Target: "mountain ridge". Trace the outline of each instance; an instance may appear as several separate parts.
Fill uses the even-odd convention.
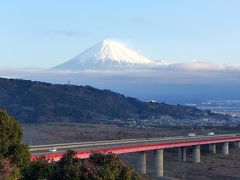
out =
[[[7,110],[21,122],[30,123],[53,122],[98,122],[98,123],[106,121],[110,123],[115,119],[119,119],[124,122],[135,119],[135,120],[148,119],[160,119],[163,117],[169,117],[180,121],[185,119],[196,120],[206,118],[213,119],[224,119],[228,121],[229,117],[213,113],[209,111],[203,111],[193,107],[177,105],[170,105],[163,103],[149,102],[151,103],[143,102],[135,98],[125,96],[121,94],[108,90],[101,90],[88,86],[63,85],[46,83],[42,82],[25,80],[0,78],[0,108]]]

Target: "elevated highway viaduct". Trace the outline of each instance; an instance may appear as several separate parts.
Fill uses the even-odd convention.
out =
[[[77,152],[76,156],[81,159],[88,158],[91,154],[96,152],[105,153],[123,154],[130,153],[139,153],[138,163],[139,165],[139,169],[142,174],[146,174],[147,164],[146,165],[147,157],[147,152],[154,151],[155,157],[155,174],[157,178],[163,177],[164,173],[164,160],[163,155],[165,149],[176,148],[178,149],[178,157],[179,161],[186,161],[187,155],[187,148],[191,147],[193,149],[192,153],[192,161],[195,163],[200,163],[201,159],[201,145],[208,145],[210,150],[214,155],[216,152],[216,146],[218,143],[221,147],[221,152],[225,155],[229,155],[229,143],[234,143],[236,148],[240,148],[240,134],[225,134],[223,135],[217,135],[205,136],[205,135],[190,137],[182,136],[176,137],[154,138],[128,139],[105,141],[82,142],[59,144],[53,144],[45,145],[31,146],[30,150],[32,154],[31,160],[36,160],[39,156],[44,154],[46,158],[54,161],[58,161],[63,155],[66,150],[71,149],[75,150]],[[57,149],[57,152],[50,152],[49,149]]]

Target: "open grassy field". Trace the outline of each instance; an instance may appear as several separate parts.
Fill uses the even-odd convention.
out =
[[[42,144],[59,143],[88,141],[105,140],[123,139],[132,138],[160,137],[173,136],[187,135],[189,132],[193,132],[197,134],[207,134],[208,132],[223,133],[229,133],[236,132],[235,128],[229,129],[225,129],[213,127],[178,127],[173,127],[151,128],[130,128],[120,127],[116,125],[96,124],[71,123],[41,123],[39,124],[22,124],[24,132],[24,139],[25,143],[32,145]]]

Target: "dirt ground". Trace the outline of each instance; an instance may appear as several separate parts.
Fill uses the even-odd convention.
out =
[[[213,128],[207,128],[175,127],[151,128],[128,128],[120,127],[115,125],[97,124],[92,124],[70,123],[44,123],[42,124],[22,124],[23,129],[24,133],[24,142],[30,145],[46,144],[55,143],[79,142],[84,141],[109,140],[120,139],[135,138],[160,137],[175,136],[186,135],[190,132],[193,132],[197,134],[206,134],[209,132],[222,133],[219,129]]]
[[[151,129],[145,128],[124,128],[113,125],[97,124],[78,124],[56,123],[47,123],[43,124],[24,124],[22,125],[24,132],[24,142],[30,145],[74,142],[117,139],[138,138],[185,135],[190,132],[194,132],[198,134],[207,134],[207,132],[223,133],[231,133],[231,130],[227,130],[215,128],[207,128],[173,127],[155,128]],[[164,176],[176,179],[203,180],[210,180],[214,179],[223,180],[240,180],[240,151],[231,145],[230,152],[228,156],[221,155],[220,145],[218,145],[217,154],[213,155],[208,152],[206,147],[201,147],[201,163],[192,163],[191,158],[191,148],[188,149],[188,153],[187,162],[179,162],[177,159],[177,149],[164,150]],[[154,156],[153,152],[148,152],[147,157],[147,179],[154,179]],[[138,156],[137,152],[131,154],[121,155],[122,160],[128,164],[132,165],[137,169],[136,163]]]

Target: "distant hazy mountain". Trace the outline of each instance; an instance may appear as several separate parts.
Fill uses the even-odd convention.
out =
[[[159,118],[166,116],[179,120],[195,120],[203,118],[220,119],[226,119],[229,117],[212,113],[209,111],[203,111],[196,108],[178,105],[169,105],[164,103],[150,102],[142,102],[137,99],[129,97],[107,90],[101,90],[88,86],[55,85],[47,83],[22,80],[8,79],[0,78],[0,108],[6,109],[21,122],[51,122],[55,121],[64,122],[71,122],[110,121],[116,118],[124,121],[130,118],[139,119],[152,119],[152,117]]]
[[[144,67],[148,65],[154,64],[155,62],[151,60],[128,48],[124,45],[123,44],[113,40],[105,40],[101,42],[86,50],[79,55],[73,58],[66,62],[55,67],[54,69],[80,70],[81,69],[100,69],[105,68],[103,69],[111,68],[132,67],[142,66]]]

